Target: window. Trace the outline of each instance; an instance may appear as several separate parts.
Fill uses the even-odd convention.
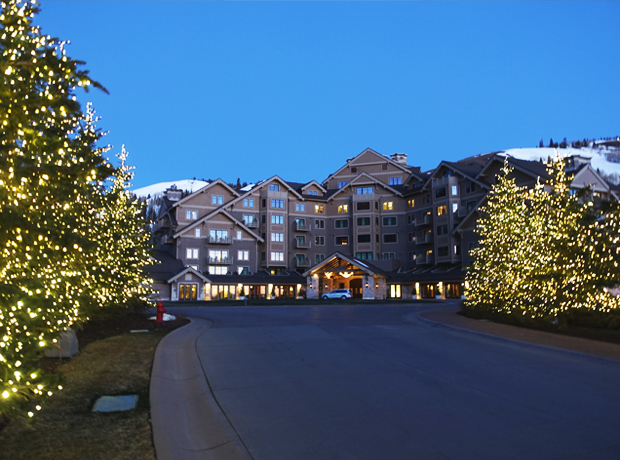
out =
[[[213,229],[209,230],[209,235],[211,240],[219,241],[228,239],[228,230],[218,230]]]
[[[416,239],[415,232],[411,232],[409,233],[408,234],[408,241],[411,242],[415,243]]]
[[[473,182],[469,182],[467,183],[466,184],[466,193],[471,193],[476,191],[476,184]]]
[[[430,204],[431,201],[430,196],[431,195],[427,194],[422,196],[422,203],[423,205],[428,204]]]
[[[357,195],[364,194],[372,194],[373,192],[373,188],[372,186],[370,187],[357,187],[356,189],[356,193]]]
[[[448,225],[441,225],[437,227],[437,235],[444,235],[448,233]]]
[[[318,192],[317,191],[313,191],[311,190],[307,192],[308,195],[313,196],[317,196],[318,194]]]
[[[283,225],[284,223],[284,216],[282,215],[273,214],[272,216],[271,214],[271,223],[274,224]]]
[[[402,184],[402,178],[400,177],[390,177],[389,180],[389,185],[398,185]]]
[[[441,198],[446,196],[446,187],[440,187],[442,188],[438,188],[435,190],[436,198]]]
[[[226,275],[228,270],[228,267],[224,266],[209,266],[208,269],[209,274],[216,275]]]
[[[243,207],[250,208],[254,208],[254,199],[252,198],[245,198],[243,201]]]
[[[341,237],[336,237],[336,245],[348,245],[348,237],[346,236],[339,236]]]
[[[351,167],[351,172],[353,173],[357,173],[358,169],[357,167]]]
[[[452,203],[452,212],[455,213],[458,211],[458,203]]]
[[[357,235],[357,242],[360,243],[370,243],[371,241],[371,235],[369,234],[359,234],[361,235]]]
[[[386,226],[392,226],[397,225],[397,218],[395,217],[384,217],[383,220],[383,225]]]
[[[262,207],[265,208],[266,206],[266,199],[262,199]]]
[[[305,219],[301,218],[296,218],[295,220],[296,224],[300,227],[304,227],[305,225]]]
[[[197,220],[198,218],[198,211],[196,210],[186,210],[186,219],[189,220]]]
[[[413,252],[409,252],[408,255],[408,260],[413,261],[415,261],[417,259],[417,255]]]
[[[443,246],[438,248],[438,256],[440,257],[444,257],[449,255],[449,249],[447,246]]]
[[[382,170],[384,170],[384,171],[388,169],[388,165],[386,164],[382,164],[381,167],[382,165]]]
[[[325,259],[323,258],[325,258],[323,254],[317,254],[316,253],[315,258],[316,263],[319,263]]]
[[[296,240],[299,245],[305,245],[306,239],[305,241],[305,236],[296,236]]]
[[[338,187],[339,189],[347,185],[349,181],[339,181],[338,183]]]
[[[198,259],[199,257],[199,249],[195,248],[186,248],[186,258],[189,259]]]
[[[401,285],[390,285],[390,298],[401,298]]]
[[[238,250],[238,260],[241,261],[248,261],[249,259],[249,251],[247,250]]]
[[[370,224],[370,217],[360,217],[362,218],[357,218],[357,225],[360,226],[369,226]]]
[[[197,284],[191,283],[193,284],[179,284],[179,300],[197,300]]]
[[[216,195],[212,195],[212,204],[215,205],[222,205],[223,203],[223,196]]]
[[[397,235],[395,234],[386,234],[384,235],[383,236],[383,242],[386,243],[397,243]]]
[[[347,204],[343,204],[338,206],[338,213],[348,213],[348,206]]]
[[[271,241],[274,242],[284,242],[284,233],[271,232]]]
[[[201,236],[201,230],[200,228],[196,228],[195,227],[194,232],[196,238],[200,238]]]
[[[239,266],[237,270],[237,273],[240,275],[248,275],[249,273],[249,267],[245,266]]]
[[[335,228],[348,228],[348,220],[335,220]]]
[[[358,202],[356,205],[357,212],[358,211],[370,210],[370,202]]]
[[[261,254],[261,260],[264,261],[266,260],[266,252],[263,251]]]
[[[324,245],[324,237],[322,236],[316,236],[315,239],[315,245]]]
[[[280,191],[280,189],[279,184],[269,184],[269,191]]]
[[[373,253],[371,252],[357,252],[356,254],[356,258],[360,260],[373,260]]]
[[[411,224],[415,224],[415,215],[411,214],[412,215],[408,215],[408,223]]]
[[[458,194],[458,189],[457,185],[452,185],[451,188],[451,195],[453,196],[457,196]]]
[[[454,250],[454,254],[456,255],[460,255],[460,246],[458,245],[454,245],[453,250]]]
[[[253,225],[254,221],[254,215],[245,215],[244,213],[243,218],[244,224],[249,226]]]
[[[242,231],[238,230],[236,233],[236,239],[238,240],[242,240]]]
[[[284,207],[284,200],[276,199],[271,199],[271,208],[278,208],[283,209]]]
[[[447,207],[446,205],[442,205],[437,207],[437,215],[439,216],[447,214]]]
[[[305,212],[305,203],[296,203],[295,206],[295,211],[300,212]]]
[[[262,215],[261,219],[263,224],[266,222],[266,215]]]
[[[393,209],[393,202],[389,201],[391,202],[384,202],[383,205],[383,210],[386,211],[392,211]]]
[[[209,250],[209,258],[212,263],[215,262],[226,262],[227,264],[228,254],[228,250]]]
[[[411,208],[415,207],[415,199],[412,199],[408,200],[408,207]]]
[[[315,213],[324,213],[324,206],[322,205],[315,205]]]
[[[387,253],[383,253],[383,259],[386,260],[394,259],[395,257],[395,253],[393,252],[385,252]]]
[[[321,229],[325,228],[325,221],[322,219],[316,219],[315,222],[315,228],[320,229]]]
[[[303,254],[296,254],[296,260],[298,264],[302,264],[305,263],[306,259],[306,256]]]
[[[471,201],[467,202],[466,206],[467,212],[469,212],[473,210],[475,208],[476,202],[474,199],[473,201]]]
[[[272,250],[271,255],[271,261],[277,261],[281,262],[284,261],[284,252],[273,252]]]

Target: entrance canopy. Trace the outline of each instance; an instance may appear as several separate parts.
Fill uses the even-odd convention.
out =
[[[366,276],[387,278],[386,274],[380,269],[366,262],[345,255],[337,252],[303,273],[303,276],[316,276],[328,278],[335,276],[339,276],[344,278]]]

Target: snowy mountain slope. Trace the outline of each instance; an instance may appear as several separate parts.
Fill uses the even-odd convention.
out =
[[[163,194],[164,191],[174,185],[180,190],[184,190],[190,192],[194,192],[209,184],[208,182],[199,180],[177,180],[179,181],[162,182],[130,191],[138,197],[147,197],[150,195],[152,199]]]
[[[615,175],[620,177],[620,163],[610,162],[607,158],[607,153],[614,152],[619,152],[616,150],[601,148],[581,148],[579,149],[570,147],[566,148],[553,148],[543,147],[541,148],[524,148],[510,149],[503,152],[505,155],[524,160],[528,160],[537,161],[541,159],[545,162],[548,158],[555,159],[558,155],[562,158],[579,155],[586,158],[591,158],[591,165],[593,169],[598,170],[607,176],[611,176]]]

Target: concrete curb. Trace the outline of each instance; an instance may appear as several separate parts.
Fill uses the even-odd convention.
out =
[[[156,349],[151,377],[150,397],[152,428],[157,460],[252,460],[251,456],[214,398],[196,350],[196,342],[200,336],[210,329],[212,323],[206,320],[192,319],[190,324],[174,331],[163,338]]]

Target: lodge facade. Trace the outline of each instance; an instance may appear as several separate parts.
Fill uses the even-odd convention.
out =
[[[307,183],[288,182],[277,176],[241,189],[234,188],[218,179],[188,196],[173,188],[148,205],[155,209],[156,221],[152,229],[159,262],[151,271],[158,299],[176,301],[252,298],[320,298],[322,294],[336,288],[349,288],[356,298],[371,299],[400,298],[462,298],[464,291],[465,269],[471,262],[469,251],[478,243],[474,229],[480,214],[479,208],[504,164],[505,157],[497,153],[481,155],[456,162],[443,161],[433,170],[426,172],[407,164],[407,156],[399,153],[387,157],[367,148],[320,183],[314,180]],[[589,187],[594,196],[603,199],[617,198],[614,190],[592,169],[587,158],[570,157],[566,170],[574,175],[573,188]],[[548,180],[544,163],[507,158],[518,185],[533,186],[539,180]]]

